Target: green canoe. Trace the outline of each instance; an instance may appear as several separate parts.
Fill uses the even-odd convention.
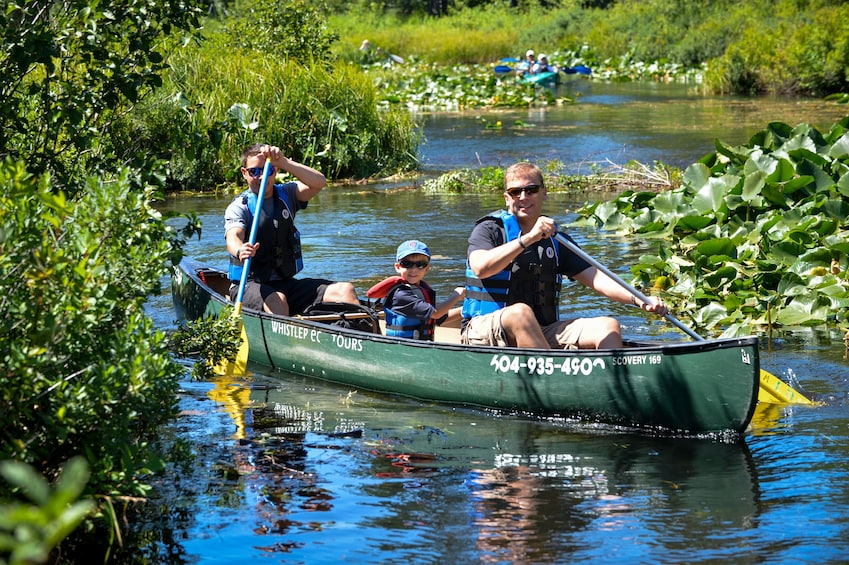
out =
[[[621,350],[539,350],[467,346],[457,343],[459,331],[451,328],[437,333],[437,342],[418,341],[341,328],[321,320],[267,314],[244,308],[242,318],[249,345],[249,361],[282,371],[326,380],[365,390],[396,394],[421,400],[487,408],[518,413],[558,417],[692,434],[745,431],[751,419],[758,399],[759,377],[759,354],[756,337],[673,343],[628,342]],[[217,315],[227,302],[224,294],[229,284],[227,274],[185,258],[172,272],[172,293],[176,314],[180,320],[192,320],[205,315]]]

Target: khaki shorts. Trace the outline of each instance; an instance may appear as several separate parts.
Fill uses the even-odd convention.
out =
[[[467,323],[461,334],[461,344],[508,347],[505,333],[501,324],[501,310],[492,313],[473,317]],[[572,320],[564,320],[542,327],[543,334],[551,347],[557,349],[578,349],[580,337],[588,319],[579,318]]]

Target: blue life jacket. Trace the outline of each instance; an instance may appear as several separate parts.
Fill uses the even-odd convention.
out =
[[[558,273],[559,259],[557,242],[553,239],[544,239],[531,245],[503,270],[490,277],[478,279],[466,261],[466,291],[461,314],[465,319],[494,312],[508,305],[519,303],[525,303],[532,307],[536,318],[542,326],[558,321],[559,300],[562,283],[562,275]],[[480,219],[477,223],[495,221],[501,229],[504,244],[521,236],[521,229],[515,216],[506,211],[502,210]]]
[[[251,262],[251,271],[248,275],[249,279],[261,282],[271,280],[275,272],[280,279],[292,278],[303,269],[300,234],[294,222],[295,210],[283,185],[275,184],[273,202],[275,207],[271,217],[261,208],[257,237],[257,241],[262,242]],[[231,281],[240,281],[242,274],[242,262],[231,254],[228,274]],[[242,198],[250,213],[252,220],[257,201],[257,194],[247,190],[236,198]],[[246,228],[248,233],[251,228],[250,223]]]
[[[418,318],[403,315],[391,309],[392,299],[396,291],[402,288],[410,289],[419,299],[427,301],[431,305],[435,305],[435,292],[426,282],[422,281],[417,286],[401,281],[388,290],[384,303],[384,308],[386,327],[386,335],[391,336],[432,341],[434,339],[435,323],[433,319],[423,321]]]

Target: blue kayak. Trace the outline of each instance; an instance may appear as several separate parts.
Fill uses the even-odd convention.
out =
[[[519,78],[520,82],[538,84],[544,86],[549,86],[557,84],[560,82],[560,73],[550,71],[532,75],[525,75]]]

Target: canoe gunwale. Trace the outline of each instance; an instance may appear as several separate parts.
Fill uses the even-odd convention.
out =
[[[344,328],[319,321],[273,314],[242,308],[243,323],[251,327],[251,360],[278,370],[366,390],[420,400],[522,414],[584,419],[649,430],[653,433],[693,434],[743,432],[750,422],[757,404],[759,363],[757,336],[696,341],[664,342],[626,341],[626,347],[606,350],[549,350],[508,347],[475,346],[405,339]],[[175,277],[185,276],[192,280],[172,281],[172,295],[179,287],[199,300],[191,305],[193,316],[215,314],[231,302],[212,286],[224,287],[226,274],[188,258],[173,268]],[[597,378],[573,373],[565,385],[557,375],[534,373],[530,362],[576,367],[595,362],[605,358],[609,369],[602,368],[601,385],[586,383]],[[295,340],[292,335],[323,335],[332,341],[358,343],[363,354],[342,351],[326,345],[311,346],[308,339]],[[618,366],[653,357],[663,359],[658,369]],[[518,372],[496,367],[508,361],[528,366]],[[430,380],[440,381],[448,393],[421,378],[426,372]],[[193,319],[182,315],[176,293],[173,302],[179,318]],[[410,365],[422,365],[418,375],[409,374]],[[716,371],[713,367],[724,363],[738,367]],[[515,400],[518,388],[525,391],[519,400]],[[394,371],[380,369],[394,362]],[[492,388],[497,380],[501,389]]]
[[[662,342],[657,343],[632,340],[625,340],[626,347],[615,349],[585,350],[553,350],[528,348],[480,346],[406,339],[343,328],[315,320],[293,316],[286,316],[259,311],[243,306],[242,311],[244,315],[269,321],[274,320],[311,329],[316,329],[355,336],[388,344],[396,344],[408,347],[427,349],[445,349],[486,353],[501,351],[514,355],[556,355],[560,352],[569,356],[597,356],[604,353],[617,354],[646,354],[656,352],[675,354],[683,354],[716,350],[721,348],[737,346],[746,347],[759,341],[756,336],[731,338],[708,339],[701,341]],[[230,300],[219,293],[197,275],[200,270],[209,273],[221,273],[221,271],[203,266],[194,260],[184,259],[182,263],[193,266],[191,270],[181,270],[193,279],[195,283],[206,291],[212,299],[222,305],[233,305]]]

